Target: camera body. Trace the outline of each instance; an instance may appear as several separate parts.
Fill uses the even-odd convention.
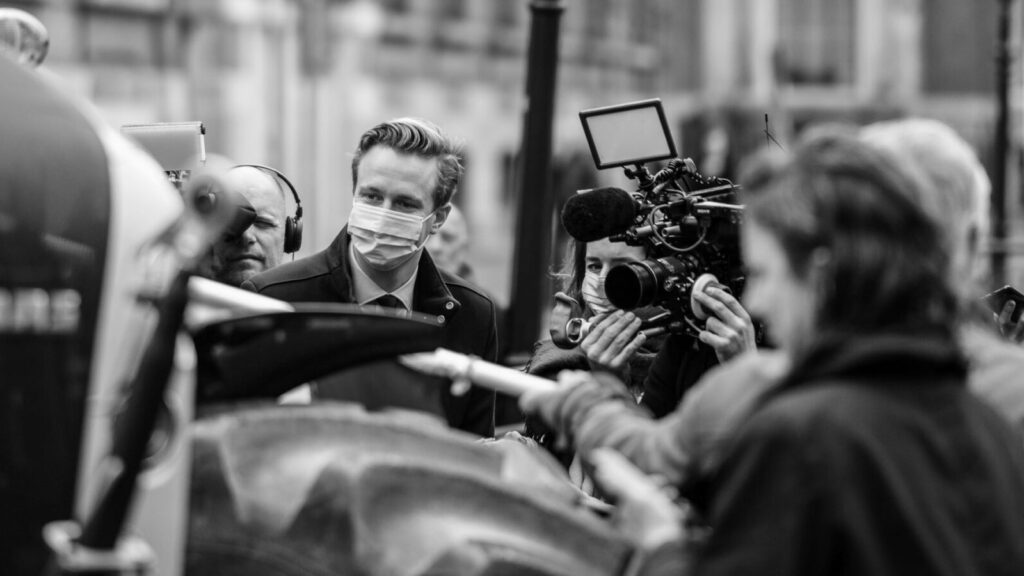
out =
[[[687,332],[697,335],[709,315],[692,296],[712,284],[735,294],[742,293],[745,277],[740,252],[739,232],[743,209],[737,198],[738,187],[727,179],[701,175],[691,159],[677,159],[660,100],[647,100],[581,112],[580,117],[598,169],[622,166],[627,176],[637,182],[637,189],[631,193],[634,209],[633,221],[622,231],[611,235],[608,239],[646,248],[648,259],[613,267],[605,281],[605,292],[610,302],[618,308],[629,310],[650,306],[660,306],[670,314],[658,323],[670,332]],[[665,167],[653,175],[646,169],[645,162],[669,159]],[[641,153],[625,149],[622,142],[640,143]],[[631,133],[634,128],[642,133]]]
[[[672,319],[668,326],[670,332],[699,332],[708,315],[692,295],[713,284],[735,294],[741,294],[745,277],[740,255],[739,230],[743,207],[736,202],[736,186],[724,179],[704,177],[695,170],[691,160],[670,160],[669,165],[648,180],[641,172],[639,189],[633,196],[637,206],[635,222],[622,233],[611,236],[610,240],[645,247],[648,258],[642,261],[624,264],[612,268],[605,281],[605,291],[610,302],[618,308],[630,310],[646,306],[658,306],[670,312]]]
[[[228,190],[223,179],[230,165],[208,165],[205,144],[206,129],[203,123],[198,121],[127,124],[121,127],[122,133],[134,140],[160,164],[169,180],[200,214],[206,215],[226,210],[231,210],[230,220],[223,229],[225,235],[231,237],[241,235],[254,221],[257,215],[254,207],[243,197]]]
[[[193,170],[204,165],[206,161],[205,142],[205,128],[202,122],[196,121],[136,124],[126,124],[121,127],[122,133],[134,140],[144,149],[161,165],[171,182],[179,191],[183,190]]]

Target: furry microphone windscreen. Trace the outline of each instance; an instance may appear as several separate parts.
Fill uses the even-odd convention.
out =
[[[635,201],[629,193],[619,188],[607,187],[579,193],[569,199],[563,208],[561,215],[561,220],[564,228],[576,241],[589,242],[624,232],[632,224],[636,213]]]

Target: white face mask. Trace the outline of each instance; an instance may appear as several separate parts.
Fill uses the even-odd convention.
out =
[[[605,277],[595,272],[588,271],[585,274],[581,289],[583,299],[589,308],[596,314],[603,314],[608,313],[616,309],[607,298],[604,289],[604,283]]]
[[[390,271],[407,262],[421,251],[429,235],[428,221],[435,213],[421,217],[356,202],[353,206],[348,223],[348,228],[354,248],[372,268],[381,271]]]

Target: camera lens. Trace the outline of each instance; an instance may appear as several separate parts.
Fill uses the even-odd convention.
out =
[[[609,272],[605,281],[605,291],[609,301],[617,308],[629,310],[639,307],[652,300],[657,288],[656,273],[649,267],[646,261],[623,264],[613,267]]]
[[[673,257],[627,263],[612,267],[605,281],[605,292],[610,302],[618,308],[628,310],[656,304],[661,299],[664,285],[669,279],[678,278],[684,275],[688,268],[687,263]]]

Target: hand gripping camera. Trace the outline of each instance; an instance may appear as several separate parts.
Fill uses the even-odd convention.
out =
[[[567,202],[562,213],[563,226],[576,240],[586,242],[604,238],[646,248],[648,259],[613,267],[605,280],[605,293],[614,306],[628,310],[657,305],[669,313],[655,316],[643,324],[643,329],[662,328],[672,332],[698,333],[709,315],[693,298],[693,294],[713,284],[739,295],[745,279],[739,250],[739,227],[744,207],[735,199],[738,187],[727,179],[700,175],[691,159],[678,159],[660,100],[654,99],[582,111],[579,115],[598,170],[622,166],[627,176],[637,182],[637,191],[630,193],[613,187],[581,192]],[[580,319],[570,319],[577,342],[585,336],[586,328]],[[669,160],[663,169],[652,175],[644,165],[649,162]]]

